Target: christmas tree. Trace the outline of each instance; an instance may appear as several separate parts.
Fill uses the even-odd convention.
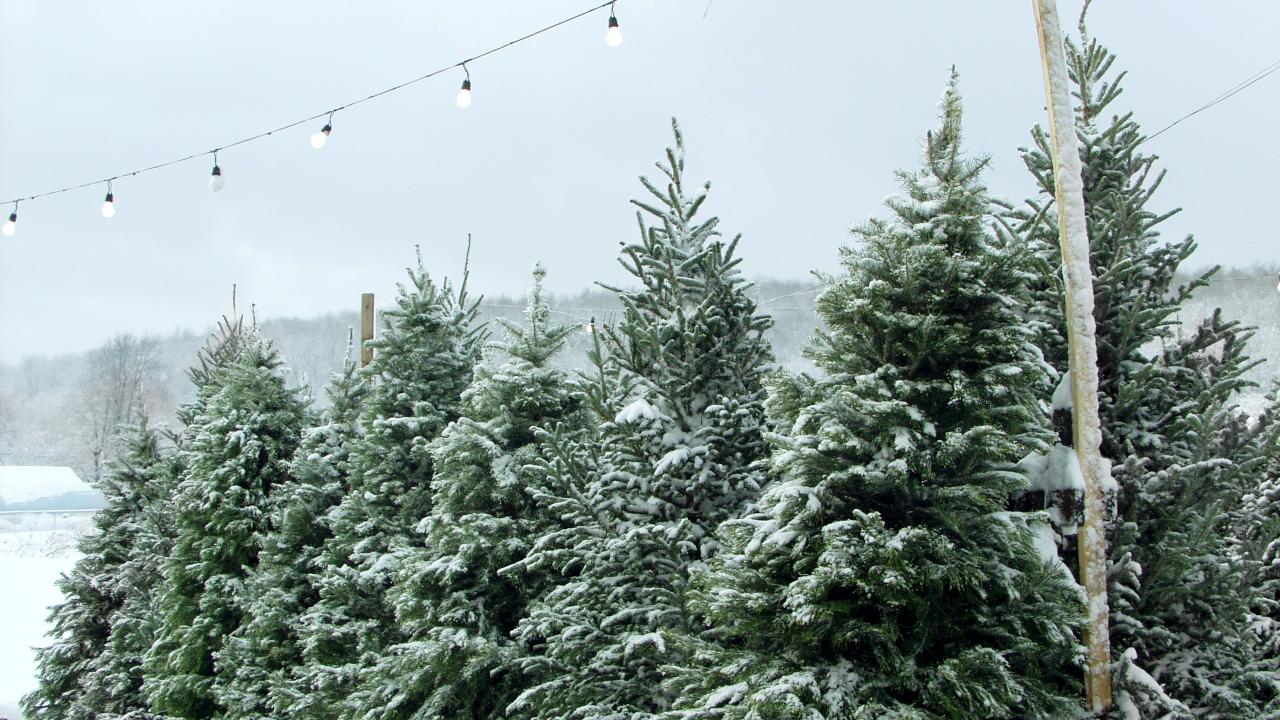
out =
[[[842,250],[843,276],[828,278],[817,308],[830,329],[816,338],[808,353],[826,377],[779,376],[770,388],[772,482],[761,497],[759,513],[720,526],[726,549],[693,578],[689,609],[712,624],[709,631],[678,638],[689,650],[689,661],[667,669],[682,699],[674,718],[974,718],[1067,718],[1079,714],[1078,628],[1084,618],[1078,588],[1059,562],[1044,517],[1005,511],[1009,496],[1027,485],[1015,463],[1029,451],[1044,449],[1048,422],[1036,394],[1048,385],[1046,370],[1021,316],[1028,279],[1016,244],[993,231],[992,207],[979,177],[987,161],[966,159],[961,150],[961,101],[954,72],[941,104],[941,125],[927,136],[922,167],[898,174],[905,192],[886,201],[891,214],[853,230],[859,244]]]
[[[265,511],[272,491],[287,479],[288,463],[297,446],[305,409],[296,391],[289,389],[280,374],[277,354],[255,330],[245,335],[231,364],[211,371],[216,376],[190,425],[181,451],[183,470],[173,507],[174,545],[153,601],[159,618],[155,639],[145,658],[144,690],[155,712],[172,717],[198,719],[220,716],[226,711],[219,697],[232,678],[218,658],[228,636],[244,622],[251,601],[245,580],[256,565],[266,527]]]
[[[762,477],[753,464],[762,457],[764,421],[762,378],[773,357],[762,335],[771,322],[758,314],[738,270],[737,241],[721,240],[717,218],[699,218],[709,187],[686,183],[683,139],[673,121],[675,144],[658,167],[666,179],[664,187],[641,179],[652,198],[637,202],[641,240],[622,249],[622,264],[640,286],[635,290],[616,290],[624,308],[619,325],[599,328],[601,349],[589,387],[600,427],[589,433],[558,432],[549,437],[536,495],[548,512],[568,525],[544,536],[521,566],[527,572],[557,572],[560,583],[537,602],[516,632],[532,653],[520,663],[534,682],[512,705],[511,713],[541,718],[638,717],[665,710],[672,698],[658,689],[660,666],[672,660],[660,631],[686,626],[682,595],[690,567],[713,556],[717,548],[712,532],[721,521],[739,515],[756,496]]]
[[[1235,404],[1236,395],[1247,386],[1249,329],[1214,314],[1189,331],[1179,328],[1180,304],[1212,280],[1216,267],[1178,286],[1178,270],[1197,248],[1192,237],[1168,244],[1160,239],[1159,225],[1177,212],[1156,212],[1149,205],[1165,174],[1143,147],[1146,139],[1131,113],[1105,116],[1121,93],[1123,74],[1112,71],[1116,56],[1089,36],[1081,19],[1082,44],[1067,43],[1068,61],[1079,104],[1076,111],[1094,284],[1103,455],[1114,468],[1116,517],[1109,523],[1109,599],[1119,701],[1149,717],[1256,717],[1255,697],[1276,693],[1276,679],[1250,670],[1248,559],[1235,550],[1231,519],[1239,514],[1241,497],[1254,486],[1268,459],[1255,437],[1267,432],[1268,422],[1253,422]],[[1045,210],[1053,192],[1050,140],[1039,128],[1023,158],[1040,185],[1041,197],[1029,202],[1024,233],[1040,262],[1034,292],[1040,318],[1038,343],[1057,370],[1066,372],[1066,339],[1056,215]]]
[[[83,565],[68,578],[66,609],[54,611],[55,628],[66,626],[57,643],[40,656],[39,689],[26,700],[26,712],[34,717],[126,717],[136,720],[147,720],[154,716],[142,691],[144,655],[150,648],[161,619],[152,599],[174,543],[173,495],[182,471],[182,460],[176,453],[160,451],[160,435],[165,435],[174,445],[181,446],[185,436],[137,428],[132,437],[128,453],[102,489],[108,506],[94,519],[98,532],[85,538]],[[220,385],[223,370],[236,359],[245,337],[243,321],[223,318],[197,357],[198,364],[188,374],[196,389],[196,400],[178,409],[179,420],[189,426]]]
[[[93,530],[81,539],[78,548],[83,555],[57,584],[65,599],[49,613],[55,643],[36,652],[38,689],[22,700],[26,717],[53,720],[81,720],[122,715],[137,707],[138,667],[122,667],[108,650],[109,639],[126,598],[138,592],[139,577],[130,571],[129,562],[138,551],[143,511],[153,502],[159,476],[164,470],[157,434],[144,423],[127,435],[126,451],[111,467],[98,487],[105,499],[104,507],[93,516]]]
[[[363,432],[350,444],[348,491],[326,520],[333,535],[317,558],[319,599],[300,619],[304,665],[298,672],[297,687],[307,695],[306,701],[289,709],[290,717],[322,719],[339,717],[351,710],[343,703],[354,689],[362,669],[372,668],[387,649],[404,640],[387,593],[406,554],[419,540],[414,528],[431,511],[434,468],[428,444],[460,414],[462,392],[470,382],[480,337],[473,325],[477,305],[467,299],[465,278],[457,293],[447,281],[438,286],[422,268],[420,257],[417,268],[409,270],[410,285],[400,287],[395,307],[383,313],[383,335],[371,343],[376,355],[363,374],[370,388],[358,421]]]
[[[218,658],[232,676],[223,695],[227,718],[283,717],[305,711],[312,698],[308,688],[296,679],[303,664],[301,641],[306,629],[299,625],[302,613],[318,601],[317,575],[324,545],[333,536],[325,519],[348,492],[350,465],[350,449],[358,434],[357,420],[368,388],[353,357],[355,350],[349,339],[348,354],[341,371],[333,376],[327,390],[330,403],[319,424],[306,430],[293,458],[288,479],[273,492],[270,502],[270,531],[264,539],[258,565],[248,581],[249,610],[247,622],[237,629]]]
[[[1246,492],[1235,524],[1240,554],[1249,565],[1250,571],[1246,585],[1249,589],[1249,634],[1246,640],[1254,655],[1246,670],[1254,679],[1253,698],[1264,718],[1280,717],[1280,690],[1276,681],[1280,673],[1280,423],[1276,423],[1277,402],[1280,398],[1280,386],[1269,393],[1267,409],[1256,422],[1270,430],[1254,434],[1254,456],[1270,458],[1270,462],[1260,469],[1255,487]]]
[[[541,515],[526,487],[540,455],[538,428],[585,425],[582,394],[563,372],[548,365],[577,326],[553,325],[543,289],[544,269],[536,265],[524,326],[499,318],[506,339],[493,343],[462,398],[462,415],[429,445],[434,467],[432,511],[419,525],[422,542],[406,555],[390,594],[406,641],[392,647],[366,675],[350,704],[362,718],[498,718],[524,685],[513,660],[519,650],[510,635],[531,599],[542,591],[545,580],[503,570],[524,558],[534,540],[554,521]]]

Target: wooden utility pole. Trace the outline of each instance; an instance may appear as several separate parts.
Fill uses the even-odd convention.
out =
[[[1109,710],[1112,703],[1110,664],[1109,617],[1106,574],[1107,564],[1105,524],[1104,474],[1109,472],[1100,454],[1101,435],[1098,400],[1098,379],[1093,287],[1089,258],[1090,250],[1084,206],[1082,173],[1063,42],[1055,0],[1032,0],[1037,24],[1047,97],[1061,248],[1065,269],[1065,294],[1069,352],[1069,369],[1072,393],[1074,446],[1085,483],[1085,504],[1078,542],[1080,579],[1086,593],[1088,620],[1086,634],[1088,649],[1086,684],[1088,708],[1095,713]]]
[[[374,293],[364,293],[361,297],[361,326],[360,359],[361,367],[369,366],[373,357],[373,349],[367,344],[374,338],[375,316]]]

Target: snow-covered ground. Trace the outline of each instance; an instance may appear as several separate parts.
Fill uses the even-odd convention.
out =
[[[55,583],[61,574],[70,570],[78,557],[75,547],[76,540],[90,525],[91,515],[25,516],[19,524],[0,521],[0,589],[0,717],[19,719],[18,700],[35,687],[33,646],[45,645],[47,608],[61,599]]]

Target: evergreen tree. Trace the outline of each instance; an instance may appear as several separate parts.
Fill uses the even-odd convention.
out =
[[[252,332],[243,340],[232,363],[214,370],[207,395],[188,429],[188,438],[181,450],[183,470],[173,507],[175,537],[171,556],[165,564],[163,579],[153,600],[160,617],[154,642],[145,657],[143,688],[156,713],[195,720],[220,716],[226,711],[218,696],[231,678],[218,660],[227,637],[243,623],[250,602],[245,580],[257,561],[266,527],[265,513],[271,491],[286,480],[288,462],[296,449],[305,407],[278,372],[279,361],[269,343]]]
[[[270,532],[265,536],[257,567],[248,580],[249,620],[234,632],[219,657],[232,676],[221,699],[227,709],[226,718],[285,717],[310,703],[309,689],[295,681],[303,662],[301,640],[306,630],[299,624],[303,612],[317,603],[319,597],[318,578],[323,547],[333,534],[324,520],[348,492],[350,468],[350,449],[358,434],[357,420],[368,388],[354,358],[355,350],[349,339],[348,354],[341,371],[332,377],[327,392],[330,402],[320,423],[306,431],[292,461],[289,478],[270,496]]]
[[[180,452],[166,452],[149,485],[149,499],[137,519],[139,533],[120,573],[128,579],[128,592],[119,611],[111,620],[111,631],[101,664],[102,672],[111,678],[112,702],[122,718],[133,720],[150,720],[156,717],[143,690],[145,656],[150,649],[164,620],[154,600],[176,540],[177,490],[183,474],[185,459]],[[178,408],[177,416],[185,429],[181,432],[166,431],[161,434],[175,447],[180,449],[193,430],[192,424],[221,384],[222,373],[238,356],[247,334],[242,318],[237,315],[234,321],[224,317],[197,356],[197,362],[187,373],[196,390],[195,400]]]
[[[465,279],[456,293],[447,281],[437,286],[422,268],[420,257],[417,269],[409,270],[411,284],[400,288],[395,307],[383,313],[383,335],[371,343],[376,355],[364,374],[370,389],[360,414],[362,433],[351,443],[349,460],[350,486],[345,496],[325,519],[333,535],[317,560],[319,599],[301,618],[304,664],[296,685],[307,699],[289,709],[289,717],[324,719],[339,717],[362,669],[372,667],[386,650],[404,639],[387,592],[406,553],[417,541],[415,526],[430,513],[434,468],[428,445],[460,412],[460,395],[470,381],[480,333],[473,326],[477,305],[467,299]]]
[[[582,395],[563,372],[548,365],[577,326],[553,326],[542,286],[545,271],[537,265],[524,326],[498,318],[507,339],[493,343],[462,398],[462,415],[429,445],[435,468],[431,513],[419,525],[423,544],[407,553],[391,593],[405,641],[390,648],[366,674],[350,704],[357,715],[370,720],[407,718],[480,719],[499,717],[522,688],[524,679],[512,662],[519,651],[510,634],[546,580],[503,570],[524,558],[533,542],[552,522],[541,515],[526,488],[539,458],[538,427],[583,426]]]
[[[1138,708],[1145,717],[1186,716],[1231,718],[1256,716],[1255,697],[1275,693],[1277,676],[1249,670],[1251,650],[1248,635],[1248,562],[1233,549],[1232,518],[1268,460],[1255,439],[1267,424],[1252,422],[1234,403],[1251,367],[1246,348],[1253,331],[1215,314],[1187,332],[1178,328],[1179,306],[1212,278],[1215,268],[1178,287],[1175,274],[1197,247],[1192,237],[1166,244],[1159,237],[1159,225],[1177,211],[1159,213],[1148,207],[1165,174],[1142,146],[1146,138],[1131,113],[1103,117],[1121,93],[1122,73],[1112,73],[1115,56],[1087,34],[1081,19],[1082,44],[1067,43],[1068,63],[1079,104],[1076,110],[1094,285],[1103,455],[1111,463],[1118,489],[1114,522],[1109,523],[1112,648],[1121,667],[1117,677],[1120,701]],[[1050,139],[1037,127],[1034,148],[1024,151],[1024,160],[1041,187],[1041,199],[1030,201],[1026,235],[1040,261],[1035,292],[1043,321],[1038,342],[1056,369],[1066,372],[1066,327],[1062,307],[1061,259],[1055,215],[1046,208],[1053,193]],[[1161,693],[1147,685],[1148,674],[1164,687]]]
[[[106,647],[116,618],[137,579],[127,569],[129,559],[136,553],[142,512],[151,501],[157,475],[164,469],[157,435],[143,423],[127,436],[126,452],[110,466],[106,477],[96,485],[106,502],[93,518],[93,530],[81,539],[78,546],[82,556],[57,584],[65,599],[50,612],[54,644],[36,651],[38,689],[22,700],[26,717],[53,720],[89,720],[104,716],[120,716],[130,709],[128,700],[137,693],[137,673],[113,663]]]
[[[520,665],[535,680],[511,707],[513,713],[541,718],[641,717],[667,709],[672,698],[658,688],[660,664],[673,661],[659,631],[687,627],[681,599],[690,567],[715,554],[714,530],[721,521],[739,515],[756,496],[762,477],[753,464],[762,457],[764,420],[762,378],[772,357],[763,335],[771,320],[758,314],[737,268],[736,239],[721,241],[716,218],[698,218],[710,185],[690,186],[684,181],[684,143],[674,121],[675,145],[658,166],[668,182],[663,188],[641,178],[652,199],[637,202],[641,241],[623,248],[622,264],[641,286],[633,291],[616,290],[624,308],[619,326],[603,328],[591,398],[600,425],[593,433],[557,432],[549,436],[536,495],[549,514],[572,524],[546,535],[521,565],[528,572],[559,573],[561,583],[537,602],[516,633],[532,652]]]
[[[1270,458],[1270,464],[1261,472],[1255,487],[1245,494],[1242,510],[1236,524],[1241,555],[1252,566],[1246,585],[1249,596],[1249,644],[1254,654],[1247,671],[1263,681],[1268,681],[1280,674],[1280,426],[1275,417],[1280,407],[1280,385],[1269,394],[1267,408],[1257,422],[1270,430],[1255,434],[1256,455]],[[1264,718],[1280,718],[1280,690],[1274,681],[1265,684],[1259,682],[1253,696]]]
[[[44,716],[148,719],[154,716],[142,691],[143,657],[151,645],[160,619],[152,598],[174,541],[172,499],[183,464],[176,453],[159,451],[160,436],[141,428],[133,435],[128,457],[111,472],[117,473],[103,489],[109,505],[95,518],[103,533],[87,537],[84,562],[100,571],[98,577],[74,583],[75,592],[97,599],[98,610],[105,610],[103,599],[115,610],[103,617],[84,613],[84,600],[76,595],[68,596],[68,605],[77,617],[68,625],[95,636],[56,651],[51,647],[50,676],[40,675],[41,687],[30,699],[26,712],[36,718]],[[223,319],[197,358],[198,362],[188,373],[198,392],[195,401],[178,409],[181,422],[189,425],[218,386],[218,372],[236,358],[245,336],[243,322]],[[166,433],[172,444],[181,446],[182,436]],[[66,672],[73,662],[79,670]]]
[[[828,279],[817,309],[831,330],[819,335],[808,351],[825,378],[778,376],[770,388],[774,480],[761,496],[760,512],[720,527],[726,549],[693,579],[689,610],[713,624],[703,638],[685,637],[693,659],[668,671],[683,698],[674,718],[888,718],[909,719],[1073,718],[1080,712],[1076,630],[1084,617],[1076,586],[1057,561],[1043,518],[1004,510],[1010,495],[1027,484],[1015,464],[1026,452],[1045,448],[1047,420],[1035,394],[1048,385],[1046,370],[1023,322],[1027,276],[1016,244],[993,232],[992,207],[979,177],[987,161],[966,159],[961,152],[961,104],[954,71],[941,104],[941,127],[928,135],[922,168],[898,174],[906,192],[885,202],[892,215],[854,229],[859,245],[841,250],[845,275]]]

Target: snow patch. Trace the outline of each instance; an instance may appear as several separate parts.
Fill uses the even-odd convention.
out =
[[[641,635],[636,635],[632,636],[627,639],[625,652],[628,656],[646,645],[650,645],[657,649],[659,653],[666,653],[665,641],[659,633],[648,633]]]
[[[654,470],[654,476],[664,475],[670,468],[678,466],[687,461],[690,455],[690,449],[687,447],[677,447],[664,455],[656,464]]]
[[[637,398],[619,411],[615,417],[615,423],[620,425],[637,422],[642,420],[649,421],[658,419],[661,415],[657,409],[644,398]]]
[[[21,588],[20,592],[0,592],[0,624],[4,629],[0,634],[0,708],[16,707],[21,697],[36,688],[34,647],[47,645],[50,641],[44,636],[49,629],[46,620],[48,607],[63,600],[55,582],[61,574],[71,571],[79,555],[59,542],[47,547],[48,555],[27,551],[43,546],[42,532],[30,533],[4,533],[4,542],[0,543],[0,575],[10,587]]]
[[[1056,387],[1052,397],[1051,406],[1052,410],[1073,410],[1072,386],[1070,373],[1064,373]]]
[[[1032,453],[1022,459],[1018,464],[1025,471],[1031,491],[1084,490],[1085,483],[1077,455],[1074,449],[1058,444],[1051,447],[1047,454]],[[1111,477],[1108,468],[1107,477]]]

